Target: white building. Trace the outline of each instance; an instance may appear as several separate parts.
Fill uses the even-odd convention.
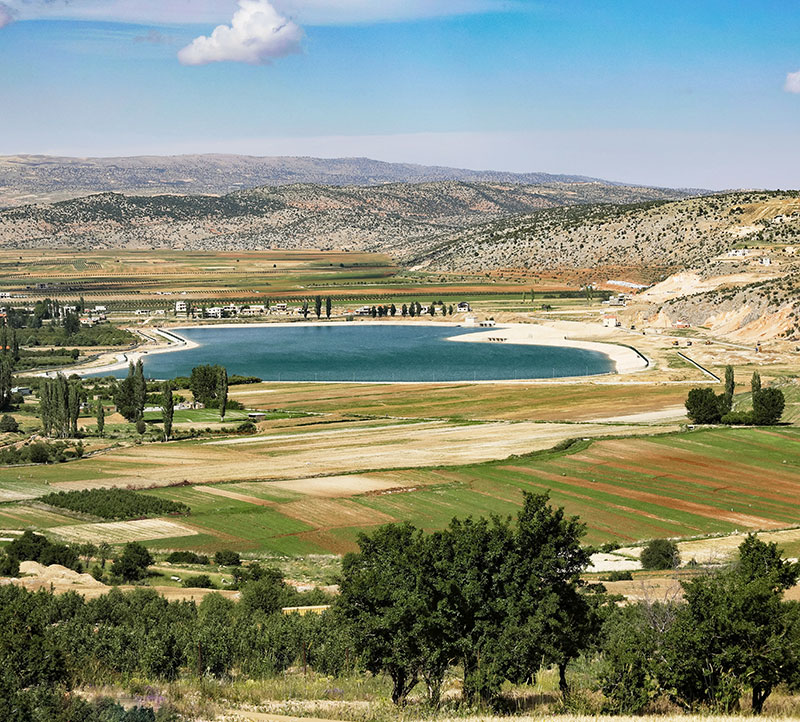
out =
[[[175,302],[175,310],[176,314],[186,314],[188,309],[187,308],[187,303],[181,300]]]
[[[603,319],[603,326],[613,328],[620,327],[621,323],[620,322],[615,314],[604,314]]]

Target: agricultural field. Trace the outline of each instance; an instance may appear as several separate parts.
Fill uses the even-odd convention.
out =
[[[549,492],[554,503],[581,517],[588,527],[587,543],[598,544],[605,542],[628,543],[656,537],[697,537],[748,530],[772,530],[800,526],[800,428],[784,427],[772,429],[720,429],[662,433],[645,437],[626,436],[573,442],[560,451],[543,451],[490,462],[397,468],[333,476],[165,487],[144,491],[149,495],[186,504],[192,512],[178,522],[167,519],[88,524],[30,506],[30,502],[8,502],[0,507],[0,523],[11,529],[39,527],[63,540],[119,543],[141,539],[154,549],[185,549],[205,553],[227,548],[255,556],[339,553],[354,549],[358,533],[381,524],[406,520],[428,531],[444,527],[452,517],[513,515],[521,504],[523,492]],[[800,541],[792,538],[793,549]]]
[[[111,310],[122,308],[170,308],[178,297],[201,303],[205,301],[233,301],[298,300],[319,294],[334,297],[336,304],[388,303],[416,298],[422,301],[438,300],[457,302],[468,296],[478,296],[486,300],[510,298],[517,304],[532,286],[539,292],[554,292],[579,286],[551,277],[529,275],[502,277],[479,274],[420,274],[401,270],[387,255],[333,251],[283,250],[250,252],[142,251],[114,251],[82,252],[14,250],[0,252],[0,276],[6,279],[8,290],[30,296],[47,296],[64,301],[84,297],[88,303],[101,302]]]

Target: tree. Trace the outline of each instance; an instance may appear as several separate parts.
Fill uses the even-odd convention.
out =
[[[224,421],[228,398],[228,377],[226,368],[224,366],[220,366],[218,371],[216,393],[220,414],[221,421]]]
[[[725,388],[721,405],[721,411],[723,415],[731,412],[733,404],[733,399],[735,388],[734,368],[728,364],[725,369]]]
[[[219,373],[220,367],[216,365],[200,365],[192,369],[189,382],[189,388],[193,395],[194,401],[208,405],[217,399],[216,394],[219,378]]]
[[[147,388],[143,370],[143,363],[141,358],[137,360],[134,371],[133,386],[133,394],[135,418],[136,421],[141,420],[143,416],[147,393]]]
[[[302,314],[305,320],[306,319],[307,319],[309,311],[309,305],[307,300],[304,300],[302,306]]]
[[[782,598],[785,589],[795,584],[800,574],[800,566],[781,561],[777,548],[750,537],[740,547],[740,564],[719,574],[701,576],[683,584],[686,604],[679,608],[674,622],[665,635],[662,666],[660,672],[662,686],[672,690],[678,700],[691,707],[706,704],[728,711],[737,708],[744,687],[751,688],[753,712],[760,713],[767,698],[778,684],[785,682],[796,686],[800,669],[800,616],[795,604],[784,602]]]
[[[13,363],[11,357],[5,352],[0,355],[0,409],[8,409],[11,405],[13,381]]]
[[[330,318],[331,317],[332,307],[332,301],[330,297],[328,296],[325,300],[325,308],[326,318]]]
[[[138,412],[136,383],[135,379],[136,371],[133,364],[129,362],[128,373],[127,377],[117,384],[113,394],[113,399],[119,413],[129,422],[134,422],[138,420]]]
[[[164,440],[168,442],[171,437],[174,415],[174,400],[171,382],[168,380],[163,383],[162,392],[162,415],[164,436]]]
[[[751,378],[751,391],[753,402],[755,399],[760,392],[762,387],[760,375],[758,371],[754,371],[754,372]]]
[[[321,317],[322,309],[322,298],[319,294],[315,298],[315,313],[318,319],[322,318]]]
[[[343,561],[341,596],[337,603],[341,612],[349,622],[357,645],[361,650],[367,669],[374,674],[386,673],[392,681],[392,701],[397,705],[403,705],[408,694],[419,681],[421,657],[417,639],[417,624],[425,612],[417,587],[422,571],[417,561],[419,545],[419,532],[409,524],[383,526],[370,536],[363,534],[358,537],[359,553],[346,555]]]
[[[782,390],[772,387],[760,390],[753,395],[753,423],[759,425],[774,425],[778,423],[784,411],[785,405],[785,399]]]
[[[146,547],[138,542],[130,542],[126,544],[122,553],[114,562],[111,569],[112,574],[119,576],[126,581],[133,582],[141,580],[146,576],[147,568],[153,563],[153,559]]]
[[[105,419],[105,411],[102,399],[98,399],[96,415],[98,435],[102,437],[104,433]]]
[[[664,539],[654,539],[647,544],[642,551],[640,558],[642,565],[645,569],[658,570],[668,570],[677,568],[680,563],[680,555],[675,541]]]
[[[0,433],[15,433],[19,431],[19,424],[13,416],[5,414],[0,419]]]
[[[708,387],[701,387],[690,390],[685,405],[689,417],[695,424],[711,424],[718,423],[722,416],[719,399],[712,389]]]
[[[408,306],[405,304],[403,304],[401,310],[401,316],[405,318],[408,314]]]
[[[80,380],[74,379],[69,381],[68,392],[68,407],[70,436],[74,438],[78,436],[78,420],[80,411],[82,391],[82,384]]]

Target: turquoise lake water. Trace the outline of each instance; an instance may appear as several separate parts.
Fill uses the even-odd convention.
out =
[[[253,375],[269,381],[409,381],[416,382],[527,379],[604,374],[615,371],[615,365],[605,354],[581,349],[501,343],[471,343],[447,341],[448,337],[476,333],[475,329],[413,325],[338,325],[219,328],[210,326],[181,329],[178,334],[200,345],[195,348],[143,357],[145,373],[150,378],[168,378],[190,374],[192,367],[202,364],[222,364],[230,374]],[[122,377],[126,370],[115,374]]]

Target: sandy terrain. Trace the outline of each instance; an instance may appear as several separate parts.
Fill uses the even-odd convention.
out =
[[[610,340],[615,337],[614,329],[606,329],[598,325],[579,322],[556,321],[545,324],[502,324],[479,333],[454,337],[449,340],[463,342],[493,342],[493,338],[512,344],[557,346],[595,351],[607,355],[615,364],[617,374],[625,374],[646,369],[650,365],[649,361],[630,347],[587,339],[599,336],[605,336]]]

